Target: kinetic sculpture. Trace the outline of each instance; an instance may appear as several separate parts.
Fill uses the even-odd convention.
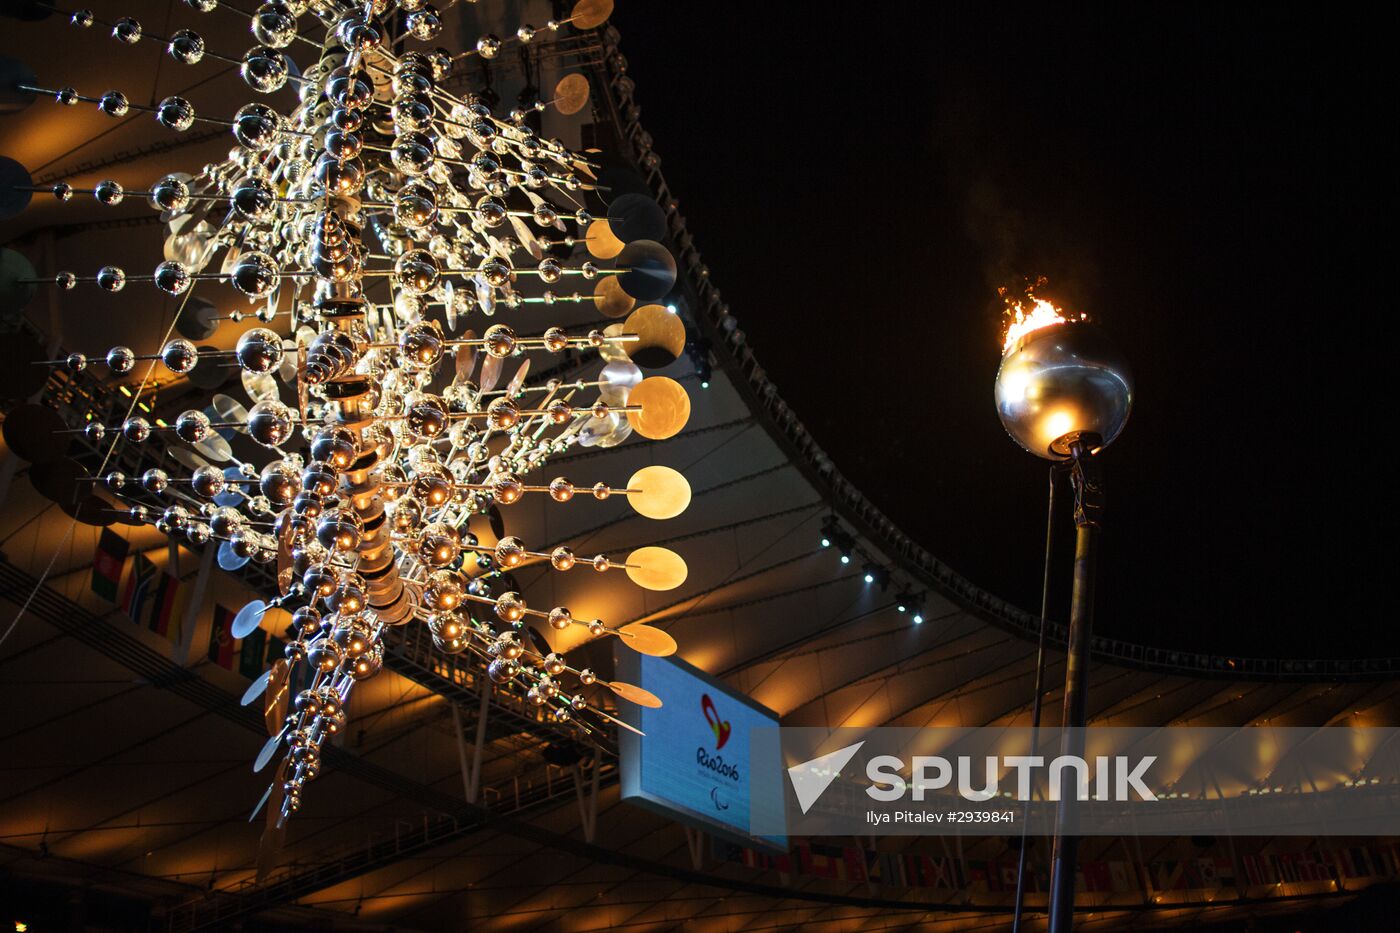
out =
[[[0,293],[18,305],[40,284],[114,291],[146,283],[181,299],[177,323],[201,282],[225,282],[257,304],[257,323],[229,350],[207,349],[169,333],[157,355],[117,346],[95,358],[77,352],[49,364],[125,377],[143,361],[186,377],[201,360],[236,361],[250,405],[221,394],[162,425],[131,411],[121,423],[78,427],[110,454],[116,444],[185,442],[172,451],[189,475],[151,469],[136,477],[101,468],[91,480],[130,502],[128,517],[198,545],[216,546],[226,570],[254,561],[276,565],[279,593],[244,607],[233,624],[235,638],[251,634],[270,605],[291,612],[285,656],[253,683],[243,702],[263,698],[271,734],[255,768],[287,749],[270,791],[280,826],[318,773],[324,740],[344,728],[353,685],[381,670],[386,627],[425,624],[439,650],[476,656],[494,682],[519,681],[531,702],[587,734],[615,718],[589,702],[576,686],[598,684],[635,703],[660,705],[647,691],[573,668],[525,628],[531,617],[560,630],[579,625],[649,654],[670,654],[676,643],[659,629],[575,618],[566,607],[533,608],[514,587],[510,571],[534,560],[565,573],[583,564],[598,572],[623,571],[641,587],[664,590],[684,582],[686,563],[666,548],[642,547],[624,559],[577,555],[566,546],[536,551],[505,531],[499,509],[540,493],[559,503],[624,496],[637,513],[657,520],[679,515],[691,500],[685,477],[664,465],[643,468],[620,484],[579,489],[565,477],[534,480],[551,458],[575,445],[612,447],[632,433],[663,440],[683,429],[690,401],[678,382],[641,371],[671,362],[684,348],[684,325],[659,304],[676,279],[660,208],[643,194],[611,195],[597,180],[599,163],[533,131],[528,117],[550,106],[574,114],[588,102],[588,79],[576,74],[560,80],[553,98],[497,118],[482,97],[443,89],[457,59],[495,57],[508,42],[539,43],[563,29],[596,29],[611,12],[608,0],[580,0],[568,19],[520,28],[510,40],[484,35],[470,52],[400,50],[404,43],[434,39],[443,28],[438,10],[419,1],[272,0],[250,14],[255,46],[238,58],[218,55],[190,28],[154,37],[131,17],[104,23],[88,10],[65,13],[76,27],[105,26],[120,43],[160,42],[177,62],[230,61],[251,90],[266,95],[294,85],[298,98],[288,113],[252,101],[224,120],[202,115],[182,96],[141,108],[116,89],[91,97],[71,87],[46,88],[18,62],[0,62],[4,108],[14,110],[45,94],[62,106],[92,104],[115,118],[140,110],[177,133],[199,123],[227,126],[237,144],[227,159],[192,174],[168,174],[138,192],[106,180],[84,191],[63,183],[39,188],[13,159],[0,162],[0,200],[9,214],[22,209],[34,191],[116,205],[128,197],[147,198],[168,227],[164,260],[142,276],[113,267],[40,279],[20,254],[6,251]],[[575,334],[557,326],[528,336],[499,321],[478,335],[466,325],[509,308],[587,301],[618,321]],[[527,382],[533,354],[596,351],[605,365],[592,380]],[[267,452],[266,460],[235,459],[231,432],[244,432]],[[498,539],[488,547],[467,529],[469,517],[489,514]],[[310,685],[289,697],[292,665],[309,665]],[[315,51],[313,62],[298,70],[287,53],[300,45]],[[579,279],[592,284],[588,293],[558,293],[553,286]],[[197,12],[237,11],[213,0],[188,0]],[[607,217],[595,219],[584,206],[589,195],[605,200]],[[39,16],[55,8],[31,3],[24,11]],[[513,376],[498,389],[507,361],[515,361]]]

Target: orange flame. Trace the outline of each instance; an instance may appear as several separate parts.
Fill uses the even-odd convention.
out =
[[[1025,300],[1010,297],[1006,288],[998,290],[1006,305],[1006,314],[1009,320],[1003,343],[1003,352],[1007,352],[1019,338],[1033,331],[1056,324],[1086,320],[1087,316],[1082,314],[1075,316],[1064,311],[1051,302],[1034,296],[1034,285],[1025,288]]]

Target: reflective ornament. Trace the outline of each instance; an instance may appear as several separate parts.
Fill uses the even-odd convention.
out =
[[[173,34],[167,45],[167,50],[171,57],[182,64],[190,65],[198,63],[203,57],[205,53],[205,42],[199,34],[189,29],[180,29]]]
[[[160,356],[163,364],[172,373],[178,375],[186,375],[195,368],[199,358],[198,350],[192,342],[183,338],[177,338],[170,341],[162,348]]]
[[[255,152],[263,152],[272,148],[278,141],[281,129],[281,118],[277,111],[265,105],[257,103],[249,103],[239,109],[233,119],[233,133],[238,142],[246,148]]]
[[[260,93],[268,94],[276,92],[286,85],[289,77],[289,71],[284,54],[276,49],[265,46],[257,46],[245,52],[240,68],[240,74],[249,87]]]
[[[182,132],[190,128],[195,120],[195,113],[193,105],[186,99],[176,96],[170,96],[162,100],[156,107],[156,119],[167,128]]]
[[[277,333],[266,328],[252,328],[239,337],[235,350],[235,356],[243,370],[255,373],[268,373],[278,368],[282,360],[284,351],[282,339]]]
[[[248,413],[248,433],[258,443],[268,447],[277,447],[287,442],[291,435],[294,422],[294,413],[285,405],[276,401],[263,401],[253,406]]]

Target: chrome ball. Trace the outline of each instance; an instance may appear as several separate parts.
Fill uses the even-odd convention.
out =
[[[171,57],[182,64],[191,65],[198,63],[203,57],[205,53],[205,40],[197,33],[188,29],[181,29],[174,33],[167,46],[167,50]]]
[[[251,298],[264,298],[271,293],[278,283],[280,274],[280,268],[276,261],[268,254],[254,251],[241,255],[234,266],[230,276],[231,284],[239,291]]]
[[[286,57],[279,51],[269,47],[259,46],[251,49],[244,55],[240,73],[247,84],[254,90],[260,93],[272,93],[284,87],[289,77],[289,70]]]
[[[297,28],[296,16],[289,7],[281,3],[264,3],[254,12],[251,23],[251,31],[257,40],[267,46],[275,48],[287,47],[296,38]]]
[[[204,499],[212,500],[225,490],[227,482],[223,472],[218,466],[206,465],[196,469],[192,474],[191,479],[192,488],[196,495]]]
[[[188,207],[191,199],[189,186],[184,180],[174,174],[166,176],[154,184],[151,191],[151,200],[161,209],[167,211],[183,211]]]
[[[162,348],[161,355],[162,362],[171,373],[178,375],[186,375],[194,369],[199,359],[199,352],[197,347],[190,341],[183,338],[177,338],[170,341]]]
[[[115,374],[125,374],[131,372],[135,364],[135,355],[131,349],[123,346],[117,346],[108,351],[106,360],[111,372]]]
[[[270,181],[260,177],[247,177],[238,182],[231,195],[230,202],[243,217],[255,221],[265,221],[271,219],[276,210],[278,201],[277,193]]]
[[[277,368],[283,360],[284,350],[282,338],[274,332],[266,328],[253,328],[240,336],[235,349],[235,355],[241,367],[248,372],[257,373],[267,373]]]
[[[1106,447],[1118,437],[1130,416],[1134,392],[1133,379],[1125,359],[1099,327],[1080,321],[1039,328],[1020,337],[1004,355],[996,378],[995,397],[999,418],[1012,438],[1027,451],[1050,460],[1069,457],[1069,443],[1078,435],[1098,435],[1094,447]]]
[[[249,411],[247,418],[248,433],[261,445],[269,447],[278,447],[290,439],[295,421],[295,414],[288,406],[276,401],[264,401],[256,404]]]
[[[177,96],[170,96],[162,100],[157,106],[155,114],[157,121],[167,128],[181,132],[189,129],[193,124],[196,116],[193,105],[187,99]]]
[[[175,432],[180,439],[192,444],[198,443],[208,438],[213,431],[210,419],[204,412],[197,410],[187,410],[178,416],[175,423]]]
[[[235,114],[233,122],[233,133],[242,146],[251,151],[262,152],[269,150],[278,142],[282,128],[282,119],[279,112],[260,103],[250,103],[245,105]]]

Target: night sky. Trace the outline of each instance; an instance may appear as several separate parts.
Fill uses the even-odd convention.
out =
[[[1104,325],[1132,362],[1139,390],[1132,422],[1105,457],[1110,496],[1096,631],[1151,644],[1259,656],[1400,656],[1392,632],[1396,563],[1393,459],[1385,453],[1396,432],[1396,209],[1395,20],[1274,7],[1135,5],[1089,12],[1058,6],[631,2],[613,16],[664,171],[717,283],[774,383],[842,470],[907,532],[971,580],[1031,610],[1038,606],[1045,488],[1044,465],[1005,437],[991,402],[1002,324],[995,286],[1043,274],[1049,296]],[[1060,560],[1069,559],[1073,530],[1064,522]]]

